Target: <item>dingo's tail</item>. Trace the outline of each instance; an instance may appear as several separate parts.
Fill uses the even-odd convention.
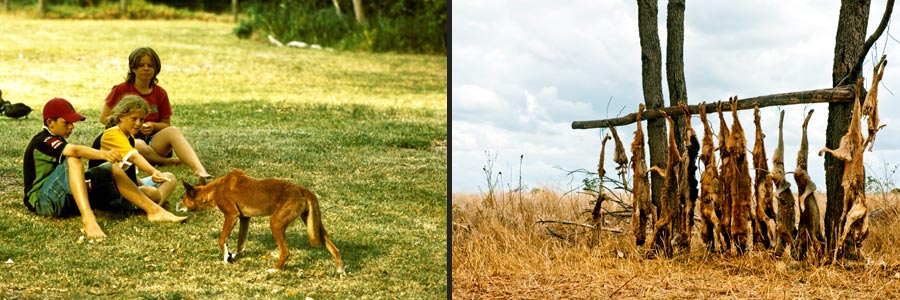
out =
[[[303,197],[307,200],[308,210],[306,223],[309,237],[309,241],[312,246],[319,247],[323,245],[323,241],[325,234],[321,219],[321,214],[317,198],[314,193],[307,191],[303,191]]]
[[[304,189],[302,195],[307,201],[308,209],[306,217],[306,222],[310,244],[316,247],[321,247],[324,243],[325,249],[333,256],[335,263],[337,272],[342,276],[346,275],[340,256],[340,251],[332,242],[329,238],[327,233],[322,224],[322,219],[317,197],[314,193]]]

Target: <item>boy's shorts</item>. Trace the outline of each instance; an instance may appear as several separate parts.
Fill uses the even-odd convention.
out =
[[[74,215],[78,213],[78,209],[71,192],[68,173],[68,166],[65,162],[58,165],[45,181],[37,194],[37,198],[34,204],[36,214],[44,216],[61,217],[65,217]]]
[[[68,167],[67,163],[61,163],[46,180],[40,190],[35,205],[35,212],[39,215],[57,217],[66,217],[80,214],[71,191],[69,183]],[[137,206],[129,202],[120,195],[112,175],[112,165],[107,162],[85,171],[85,181],[89,180],[91,187],[88,192],[89,203],[93,209],[116,211],[129,211],[140,210]]]

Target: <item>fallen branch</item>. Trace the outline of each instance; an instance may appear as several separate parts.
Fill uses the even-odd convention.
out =
[[[752,109],[757,104],[761,107],[790,105],[797,104],[841,102],[848,102],[855,99],[855,90],[853,85],[846,85],[833,88],[803,91],[769,95],[743,99],[738,101],[738,110]],[[603,128],[626,125],[634,123],[636,119],[637,113],[633,113],[622,117],[602,120],[580,121],[575,121],[571,124],[572,129],[582,129]],[[642,115],[643,120],[657,119],[662,117],[658,109],[647,109]],[[677,106],[662,108],[668,115],[673,116],[683,115],[682,110]],[[690,105],[688,108],[692,114],[700,114],[700,105]],[[706,103],[706,111],[711,112],[715,112],[717,102]],[[731,104],[726,101],[722,101],[722,110],[731,110]]]
[[[566,225],[572,225],[584,227],[589,229],[593,229],[596,227],[595,226],[587,224],[572,222],[573,221],[557,220],[545,220],[541,218],[540,219],[537,223],[541,224],[548,223],[554,223]],[[620,229],[614,228],[605,228],[601,227],[600,229],[606,231],[617,233],[622,233],[624,232]]]
[[[620,286],[607,297],[611,299],[615,295],[623,288],[634,279],[639,275],[633,275],[633,276]]]
[[[557,233],[550,228],[549,227],[545,227],[545,228],[552,237],[558,238],[565,241],[570,241],[569,239],[564,236]]]

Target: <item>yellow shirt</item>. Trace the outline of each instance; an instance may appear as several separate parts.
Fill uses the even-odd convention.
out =
[[[131,141],[129,141],[129,136],[118,127],[112,127],[105,130],[101,139],[101,150],[105,151],[110,150],[114,150],[120,154],[123,157],[123,161],[119,164],[122,169],[128,169],[132,164],[129,160],[131,156],[137,154],[138,152],[133,146]]]

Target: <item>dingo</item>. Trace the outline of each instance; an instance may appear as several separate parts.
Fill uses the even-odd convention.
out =
[[[321,246],[323,241],[328,251],[333,256],[338,273],[345,276],[338,248],[331,241],[321,222],[321,215],[317,198],[313,193],[301,186],[279,179],[257,179],[249,177],[242,170],[235,170],[230,173],[209,183],[204,185],[203,180],[195,187],[183,181],[185,192],[181,203],[177,205],[180,211],[190,211],[209,208],[214,204],[224,213],[225,219],[223,228],[219,238],[219,245],[224,254],[224,261],[229,262],[233,261],[234,257],[242,252],[247,235],[250,217],[265,216],[271,215],[270,226],[275,241],[279,249],[279,259],[274,269],[281,269],[290,254],[285,240],[285,230],[299,215],[306,224],[310,243],[317,247]],[[238,217],[240,221],[240,225],[237,252],[231,253],[228,249],[226,242]]]

